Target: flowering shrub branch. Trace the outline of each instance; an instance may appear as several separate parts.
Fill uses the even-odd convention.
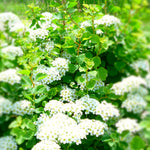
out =
[[[57,150],[63,149],[70,150],[86,150],[103,149],[122,150],[127,149],[140,150],[147,146],[142,138],[140,122],[145,111],[148,103],[145,99],[149,92],[149,73],[148,50],[146,46],[147,42],[141,34],[139,21],[134,14],[125,18],[123,15],[128,13],[131,9],[127,8],[124,9],[122,15],[118,13],[114,16],[112,15],[117,7],[111,5],[105,0],[102,6],[99,5],[85,4],[81,14],[78,11],[79,7],[76,0],[70,0],[68,1],[63,0],[59,3],[52,2],[51,6],[57,7],[57,11],[52,13],[48,12],[41,12],[40,8],[31,4],[27,12],[29,20],[26,26],[14,13],[0,13],[0,26],[2,38],[0,48],[0,56],[5,63],[2,63],[0,75],[0,86],[2,93],[0,90],[0,116],[2,120],[0,123],[7,131],[2,131],[0,141],[0,149],[5,150],[29,149],[36,150],[42,149]],[[143,143],[137,146],[137,139]],[[112,8],[109,11],[108,7]]]

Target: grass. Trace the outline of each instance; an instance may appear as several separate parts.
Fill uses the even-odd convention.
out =
[[[26,17],[25,13],[28,9],[27,5],[25,3],[21,3],[7,2],[0,2],[0,13],[3,12],[12,12],[22,18],[26,18]]]

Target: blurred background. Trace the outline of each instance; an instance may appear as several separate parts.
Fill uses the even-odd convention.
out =
[[[100,5],[104,3],[104,1],[107,1],[108,5],[107,10],[112,12],[111,7],[115,5],[116,7],[115,11],[119,11],[117,13],[119,12],[119,14],[123,11],[119,10],[124,8],[124,5],[131,5],[135,8],[132,9],[138,8],[141,9],[141,7],[139,7],[140,3],[144,4],[144,11],[141,11],[139,16],[139,18],[142,22],[142,28],[144,29],[145,33],[145,35],[149,40],[150,41],[149,30],[150,32],[150,0],[78,0],[78,8],[81,12],[82,9],[82,5],[85,4],[98,4]],[[28,5],[32,3],[33,3],[41,8],[43,12],[47,11],[51,12],[55,11],[55,8],[49,6],[53,3],[53,0],[0,0],[0,13],[3,12],[12,12],[19,16],[21,20],[26,19],[26,12],[28,9]],[[61,3],[61,0],[55,0],[56,3]]]

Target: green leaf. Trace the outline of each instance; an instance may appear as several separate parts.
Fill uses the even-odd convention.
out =
[[[98,69],[97,70],[97,78],[103,80],[101,81],[105,81],[108,75],[108,72],[105,68],[101,67]]]
[[[29,76],[30,72],[29,70],[21,70],[17,72],[20,74],[21,74]]]
[[[35,126],[32,120],[31,120],[27,118],[23,119],[23,121],[21,127],[23,129],[27,128],[28,129],[35,130]]]
[[[94,77],[98,76],[97,75],[97,71],[90,71],[87,73]]]
[[[35,103],[39,103],[45,99],[46,97],[47,99],[47,95],[43,95],[41,96],[37,99],[35,99]]]
[[[31,23],[30,28],[34,26],[36,23],[36,19],[33,19],[32,21],[32,25]]]
[[[36,144],[36,138],[34,137],[32,137],[32,140],[31,138],[28,142],[27,140],[26,147],[30,149]]]
[[[77,78],[77,82],[79,83],[83,83],[87,80],[81,76],[80,76],[78,77]]]
[[[87,67],[90,71],[92,69],[94,65],[94,61],[90,59],[86,58],[85,61]]]
[[[123,61],[116,61],[118,62],[114,62],[116,63],[114,64],[116,69],[119,71],[123,69],[126,65]]]
[[[36,81],[38,81],[45,78],[46,76],[47,78],[47,74],[39,73],[38,73],[35,78]]]
[[[87,88],[92,90],[93,89],[96,82],[95,80],[91,79],[92,80],[88,81],[86,87],[87,85]]]
[[[92,34],[91,41],[93,43],[99,43],[100,41],[100,39],[98,35]]]
[[[32,83],[29,77],[25,76],[22,76],[22,81],[23,81],[25,85],[27,85],[31,86],[32,84]]]
[[[69,64],[69,70],[72,74],[73,73],[78,69],[78,65],[73,64]]]
[[[130,143],[130,146],[132,150],[140,150],[144,148],[145,147],[145,143],[143,139],[142,138],[138,136],[134,136]]]
[[[54,97],[58,92],[58,90],[55,86],[55,88],[51,88],[48,93],[48,98],[50,98],[50,99]]]
[[[23,143],[25,139],[23,137],[25,133],[24,130],[21,129],[17,127],[18,128],[13,128],[10,133],[11,135],[16,136],[16,141],[19,145]]]
[[[77,5],[77,2],[69,2],[68,8],[71,8]]]
[[[43,85],[39,85],[37,86],[32,89],[32,93],[35,94],[39,94],[46,93],[47,92],[47,88]]]
[[[21,145],[25,140],[23,136],[18,136],[20,137],[16,137],[16,141],[18,145]]]
[[[101,64],[101,60],[100,57],[96,56],[94,57],[93,58],[94,64],[94,68],[100,67],[98,66]]]
[[[25,140],[31,140],[35,133],[35,132],[31,130],[29,130],[25,131],[25,132],[24,136],[23,136]]]
[[[86,56],[85,58],[85,54],[81,54],[76,58],[78,59],[76,59],[79,64],[82,64],[85,60]]]
[[[37,114],[41,113],[45,110],[44,109],[43,107],[38,107],[40,108],[36,108],[35,111]]]
[[[69,83],[73,81],[73,79],[71,75],[67,75],[63,77],[63,82],[65,83]]]
[[[15,128],[20,126],[22,122],[22,117],[20,116],[18,116],[15,121],[11,122],[11,125],[10,123],[9,128]]]

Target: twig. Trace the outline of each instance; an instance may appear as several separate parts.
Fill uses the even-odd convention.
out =
[[[79,54],[81,43],[80,38],[79,41],[77,52],[78,57],[79,55]]]

